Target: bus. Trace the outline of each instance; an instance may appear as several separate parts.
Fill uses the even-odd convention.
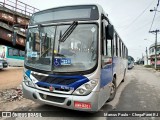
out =
[[[14,48],[2,45],[0,45],[0,57],[4,59],[6,62],[7,60],[8,66],[20,66],[18,67],[24,66],[24,58],[25,52]]]
[[[9,66],[13,66],[22,67],[24,66],[24,58],[25,52],[21,50],[16,49],[11,47],[6,47],[6,58]]]
[[[114,28],[109,19],[107,15],[104,11],[100,5],[92,4],[88,5],[79,5],[65,6],[53,8],[37,12],[32,15],[28,28],[27,33],[25,53],[24,70],[24,78],[22,83],[23,93],[24,97],[40,103],[71,109],[75,110],[92,112],[99,111],[104,104],[109,101],[113,100],[115,96],[117,88],[122,81],[124,81],[128,66],[128,51],[126,46]]]
[[[134,66],[134,58],[132,56],[128,56],[128,69],[132,69]]]

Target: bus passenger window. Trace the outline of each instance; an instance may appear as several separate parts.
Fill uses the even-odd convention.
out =
[[[115,33],[113,41],[113,55],[116,56],[117,56],[117,48],[116,43],[117,45],[116,40],[117,38],[115,37],[117,37]]]
[[[122,42],[121,46],[122,56],[123,59],[124,57],[124,53],[123,46],[124,46]]]
[[[112,44],[111,40],[107,40],[107,49],[106,53],[107,51],[107,56],[110,57],[112,57],[112,51],[111,49],[112,47],[111,48]]]
[[[122,55],[121,52],[122,54],[121,47],[121,40],[119,38],[119,54],[120,58]]]

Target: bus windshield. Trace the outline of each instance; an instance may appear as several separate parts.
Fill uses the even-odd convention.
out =
[[[97,25],[95,24],[78,24],[71,34],[67,37],[65,41],[60,41],[61,36],[63,35],[70,25],[47,26],[43,26],[39,28],[38,27],[30,28],[29,27],[28,34],[28,38],[26,44],[26,52],[27,52],[25,61],[25,65],[31,67],[31,68],[35,68],[40,70],[58,72],[71,72],[84,71],[92,69],[96,64],[97,60],[97,37],[98,39],[97,32]]]

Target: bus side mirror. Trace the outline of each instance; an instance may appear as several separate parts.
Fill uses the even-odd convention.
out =
[[[14,47],[16,45],[17,33],[18,32],[13,32],[12,39],[12,43]]]
[[[105,27],[106,31],[106,39],[111,39],[112,40],[114,36],[114,29],[113,25],[108,24],[106,28]]]

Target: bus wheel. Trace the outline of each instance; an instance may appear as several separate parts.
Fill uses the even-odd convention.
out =
[[[116,85],[116,80],[114,76],[111,88],[109,100],[108,98],[107,102],[108,102],[112,101],[114,98],[116,94],[116,88],[117,90]]]
[[[124,71],[124,75],[122,81],[123,83],[125,79],[126,70]]]

